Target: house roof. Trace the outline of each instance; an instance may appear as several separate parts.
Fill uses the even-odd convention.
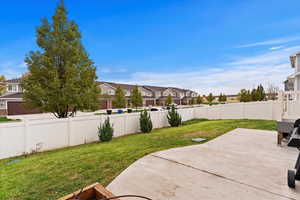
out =
[[[21,82],[21,78],[16,78],[14,79],[7,80],[4,82],[9,83],[20,83]]]
[[[102,81],[104,82],[97,82],[100,84],[107,84],[115,88],[117,88],[119,86],[126,90],[133,90],[135,86],[135,85],[124,84],[120,83],[106,82]]]
[[[0,99],[16,99],[20,98],[21,100],[23,93],[12,93],[14,94],[9,94],[1,96]]]

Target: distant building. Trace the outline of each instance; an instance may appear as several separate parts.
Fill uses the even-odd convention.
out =
[[[138,85],[138,88],[141,93],[143,97],[143,105],[147,106],[166,105],[166,100],[169,95],[171,95],[174,103],[179,105],[183,105],[191,103],[193,97],[197,97],[199,95],[195,92],[187,89],[183,89],[172,87],[164,87],[154,86]],[[28,114],[39,113],[39,111],[35,109],[27,109],[24,105],[24,101],[22,97],[23,91],[21,85],[21,78],[14,79],[8,80],[1,84],[6,84],[6,90],[5,94],[0,97],[0,115],[7,115]],[[113,108],[112,102],[115,94],[116,88],[119,86],[124,90],[125,96],[128,102],[127,105],[129,105],[130,96],[133,89],[135,85],[117,83],[109,82],[98,82],[98,84],[101,89],[101,105],[99,105],[99,109],[108,109]]]

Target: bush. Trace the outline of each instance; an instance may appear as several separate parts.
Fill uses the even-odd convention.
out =
[[[171,127],[179,127],[177,126],[181,125],[182,121],[180,114],[178,113],[174,105],[172,106],[170,111],[168,111],[168,115],[167,118],[169,123]]]
[[[113,136],[113,128],[111,124],[110,125],[110,121],[108,117],[103,124],[99,126],[101,127],[98,127],[98,134],[100,141],[107,142],[107,141],[111,141]]]
[[[150,116],[150,114],[146,111],[148,110],[145,110],[141,112],[140,115],[140,128],[143,133],[150,133],[152,129],[152,122]]]

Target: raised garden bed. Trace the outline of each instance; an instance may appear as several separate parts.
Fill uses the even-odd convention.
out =
[[[57,199],[60,200],[99,200],[107,198],[114,197],[114,195],[103,187],[103,186],[98,183],[96,183],[87,187],[77,191],[64,197]],[[119,200],[117,197],[115,200]]]

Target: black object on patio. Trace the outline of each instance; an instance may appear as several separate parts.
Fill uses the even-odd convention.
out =
[[[295,165],[295,169],[291,170],[288,170],[288,186],[291,188],[295,188],[295,180],[300,181],[300,153],[299,154]],[[290,147],[294,147],[299,149],[300,152],[300,120],[299,118],[295,123],[295,128],[294,128],[291,136],[288,142],[288,146]]]

